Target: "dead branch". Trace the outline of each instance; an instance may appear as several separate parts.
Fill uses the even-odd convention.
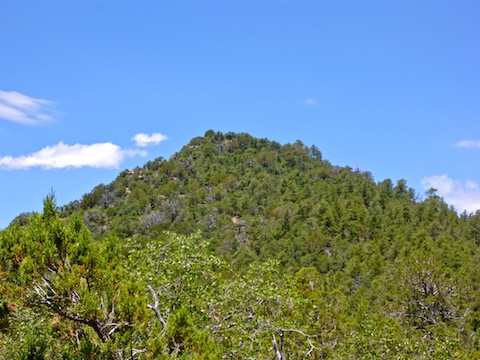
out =
[[[105,321],[101,321],[97,318],[89,318],[84,316],[78,312],[72,311],[71,305],[81,304],[81,296],[74,290],[70,288],[69,293],[64,296],[58,295],[49,280],[42,276],[42,284],[36,283],[32,292],[35,296],[30,300],[30,304],[34,306],[41,305],[45,306],[50,309],[53,313],[79,324],[87,325],[92,328],[103,342],[111,338],[114,333],[124,326],[132,326],[126,322],[114,322],[115,318],[114,309],[108,314],[106,309],[105,314],[109,316]],[[103,297],[99,308],[105,308]],[[109,331],[106,330],[111,327]]]
[[[279,360],[286,360],[286,356],[284,350],[284,333],[282,329],[280,329],[280,346],[278,346],[277,341],[275,335],[273,335],[273,346],[275,351],[276,359]]]
[[[307,334],[300,330],[291,328],[289,329],[279,329],[280,335],[280,345],[278,345],[275,335],[273,335],[273,346],[275,351],[276,359],[279,360],[286,360],[286,356],[284,350],[284,336],[285,332],[293,332],[301,335],[306,338],[307,341],[311,348],[306,352],[306,356],[311,356],[313,351],[317,350],[321,352],[324,350],[323,349],[314,345],[311,339],[314,338],[318,338],[318,335],[313,335]]]
[[[167,323],[160,312],[158,308],[159,304],[159,301],[157,296],[154,290],[151,285],[148,285],[148,288],[154,300],[154,305],[147,304],[147,307],[153,310],[158,318],[162,324],[163,328],[162,331],[166,329]]]

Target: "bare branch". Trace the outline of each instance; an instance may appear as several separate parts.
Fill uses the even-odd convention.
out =
[[[276,355],[276,360],[286,360],[286,356],[284,350],[284,332],[293,332],[301,335],[306,338],[307,341],[311,348],[307,351],[306,356],[311,356],[313,351],[316,350],[323,352],[323,349],[314,345],[311,339],[314,338],[318,338],[318,335],[313,335],[307,334],[300,330],[296,329],[290,329],[280,329],[280,348],[278,345],[274,334],[273,337],[273,344]]]
[[[310,356],[313,350],[323,351],[324,350],[318,347],[314,346],[310,338],[307,337],[307,340],[310,346],[311,346],[310,350],[306,353],[306,356]]]
[[[277,360],[284,360],[284,358],[282,356],[280,349],[279,349],[275,335],[273,333],[273,339],[272,341],[275,353],[275,356]]]
[[[114,322],[115,316],[113,305],[114,301],[112,303],[112,309],[109,314],[102,297],[99,307],[105,309],[104,315],[109,318],[103,321],[97,318],[90,318],[77,311],[73,310],[72,305],[81,304],[81,296],[74,290],[69,288],[69,293],[64,295],[58,295],[50,281],[46,278],[42,277],[42,284],[36,283],[32,292],[35,296],[30,301],[31,305],[42,305],[46,306],[53,312],[58,315],[77,323],[86,325],[92,328],[103,342],[111,338],[113,334],[123,326],[132,326],[126,322]],[[119,292],[114,298],[114,300],[119,296]],[[108,331],[106,330],[110,327],[113,327]]]
[[[307,338],[316,338],[319,336],[317,335],[312,335],[306,334],[303,332],[297,329],[281,329],[281,331],[286,332],[294,332],[298,333],[303,336]]]
[[[159,304],[159,301],[157,296],[154,290],[151,286],[152,285],[148,285],[148,288],[154,300],[154,305],[147,304],[147,307],[153,310],[158,318],[162,324],[163,328],[164,331],[168,323],[164,320],[164,319],[158,308]]]
[[[132,355],[135,356],[146,352],[148,350],[146,349],[132,349]]]

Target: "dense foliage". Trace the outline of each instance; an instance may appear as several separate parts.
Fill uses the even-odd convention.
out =
[[[81,199],[58,209],[53,193],[46,197],[42,214],[21,214],[0,236],[0,358],[11,359],[234,359],[263,358],[279,359],[459,359],[479,359],[480,213],[459,215],[430,189],[423,201],[402,179],[395,184],[390,179],[376,183],[370,173],[331,165],[316,146],[307,147],[300,142],[284,145],[242,134],[207,131],[167,160],[159,158],[139,168],[122,172],[110,185],[99,185]]]

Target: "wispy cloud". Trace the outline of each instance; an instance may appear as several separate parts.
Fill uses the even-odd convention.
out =
[[[158,145],[161,142],[167,139],[168,138],[164,135],[160,133],[144,134],[146,133],[140,133],[135,135],[132,139],[136,144],[136,146],[143,147]]]
[[[480,141],[468,140],[462,140],[455,144],[455,147],[464,148],[473,148],[480,149]]]
[[[51,113],[51,107],[54,103],[52,101],[30,97],[14,91],[4,91],[0,90],[0,119],[6,120],[26,125],[38,125],[53,120]]]
[[[306,99],[304,103],[305,103],[305,105],[309,106],[313,106],[318,105],[318,101],[313,98],[310,98]]]
[[[475,212],[476,210],[480,210],[480,185],[473,181],[461,181],[450,179],[446,173],[441,175],[435,175],[423,178],[421,182],[422,186],[425,190],[432,188],[437,189],[438,194],[443,197],[446,202],[454,206],[456,210],[462,212],[465,210],[468,212]]]
[[[46,147],[29,155],[16,157],[6,156],[0,158],[0,168],[9,169],[27,169],[37,167],[45,169],[78,168],[84,167],[101,168],[118,168],[125,158],[137,156],[147,156],[147,151],[131,149],[123,149],[116,145],[109,142],[86,145],[80,144],[68,145],[61,142],[55,145]]]

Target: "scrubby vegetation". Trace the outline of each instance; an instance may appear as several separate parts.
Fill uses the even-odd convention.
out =
[[[159,158],[135,169],[123,171],[111,184],[98,186],[80,200],[58,208],[53,193],[46,197],[42,214],[22,214],[0,233],[0,358],[13,359],[280,359],[479,359],[480,213],[459,215],[431,189],[422,200],[402,179],[395,184],[389,179],[376,183],[371,173],[329,164],[316,146],[307,147],[299,141],[285,145],[243,134],[208,131],[167,160]]]

